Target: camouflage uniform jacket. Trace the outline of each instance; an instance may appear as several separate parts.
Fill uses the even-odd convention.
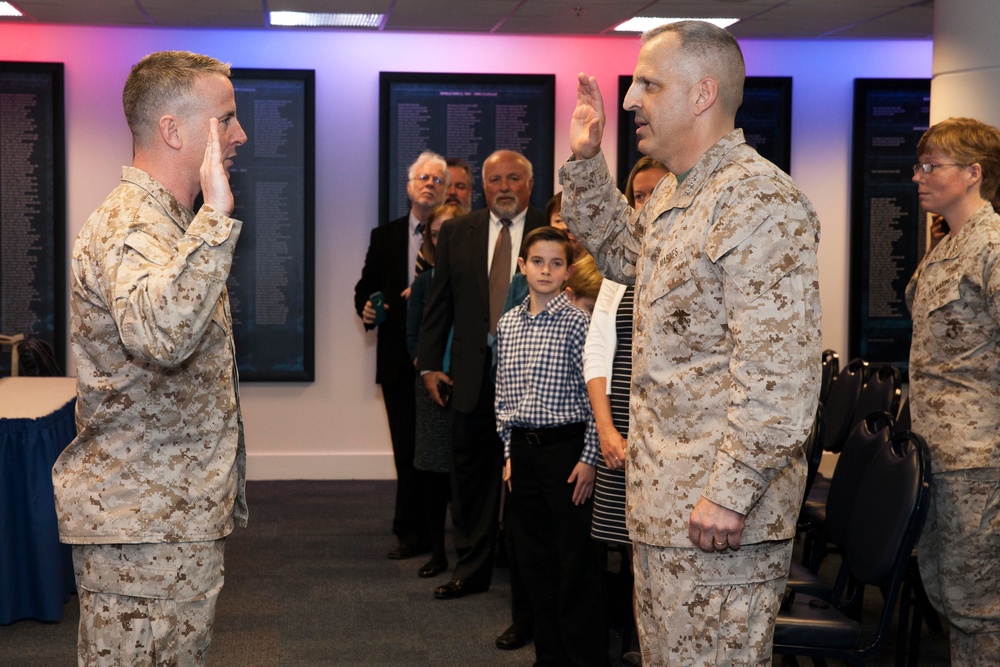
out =
[[[979,468],[998,468],[1000,459],[1000,216],[987,204],[977,211],[957,234],[949,234],[922,260],[906,289],[906,299],[913,318],[913,335],[909,358],[911,418],[915,430],[925,437],[931,452],[933,473]]]
[[[195,216],[161,185],[140,169],[124,167],[121,183],[89,218],[76,241],[71,260],[71,345],[78,372],[77,437],[58,458],[52,470],[61,541],[73,544],[183,542],[219,539],[232,531],[234,522],[246,525],[245,462],[229,304],[225,285],[242,224],[205,206]]]
[[[747,516],[742,541],[747,544],[793,537],[804,485],[805,463],[802,445],[813,420],[819,396],[821,348],[817,256],[819,222],[811,204],[786,175],[746,145],[738,129],[707,150],[679,186],[673,178],[663,179],[637,217],[615,186],[603,157],[565,164],[559,173],[564,187],[563,215],[580,240],[590,248],[606,278],[635,285],[633,368],[627,462],[627,522],[632,540],[656,546],[691,548],[688,532],[690,513],[700,496]]]

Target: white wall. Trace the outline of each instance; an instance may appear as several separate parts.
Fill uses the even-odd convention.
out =
[[[1,24],[0,60],[64,62],[66,71],[69,244],[89,214],[117,183],[120,167],[130,161],[131,145],[120,102],[121,88],[132,64],[151,50],[187,49],[211,55],[240,67],[315,69],[317,86],[316,317],[316,382],[307,384],[246,383],[240,388],[249,446],[249,475],[255,479],[318,479],[385,478],[393,476],[388,432],[379,392],[374,382],[374,335],[364,333],[353,311],[353,286],[359,276],[370,231],[378,222],[378,75],[380,71],[556,74],[556,159],[569,155],[567,125],[575,100],[576,73],[582,70],[596,76],[610,100],[616,96],[618,76],[633,71],[639,38],[534,37],[267,30],[247,31],[21,26]],[[817,207],[822,223],[820,258],[824,345],[846,355],[852,86],[854,77],[931,77],[932,47],[930,41],[748,41],[743,43],[749,76],[793,76],[792,176]],[[614,129],[618,110],[610,110],[606,151],[609,163],[615,165]]]

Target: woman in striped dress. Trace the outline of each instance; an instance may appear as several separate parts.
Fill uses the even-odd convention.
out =
[[[629,426],[629,401],[632,362],[631,357],[633,318],[634,288],[604,279],[594,310],[584,350],[584,374],[599,436],[602,458],[598,458],[593,506],[592,538],[612,544],[626,545],[628,552],[628,566],[631,567],[631,545],[625,521],[626,486],[625,481],[625,449]],[[629,204],[636,210],[641,208],[657,184],[669,172],[663,165],[649,157],[643,157],[638,161],[630,174],[625,191]],[[637,654],[628,653],[624,659],[637,663]]]

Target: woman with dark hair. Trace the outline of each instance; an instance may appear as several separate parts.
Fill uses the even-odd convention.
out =
[[[1000,652],[1000,218],[991,205],[1000,185],[1000,130],[970,118],[952,118],[932,126],[917,143],[918,161],[913,168],[920,203],[926,211],[943,217],[949,232],[924,256],[905,292],[914,323],[909,363],[912,429],[924,436],[930,450],[932,485],[929,512],[918,547],[919,569],[930,600],[950,623],[951,663],[954,667],[993,664]]]

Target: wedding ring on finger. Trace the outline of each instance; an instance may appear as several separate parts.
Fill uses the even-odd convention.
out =
[[[716,540],[713,540],[714,546],[719,550],[724,550],[728,548],[728,542],[720,542]]]

